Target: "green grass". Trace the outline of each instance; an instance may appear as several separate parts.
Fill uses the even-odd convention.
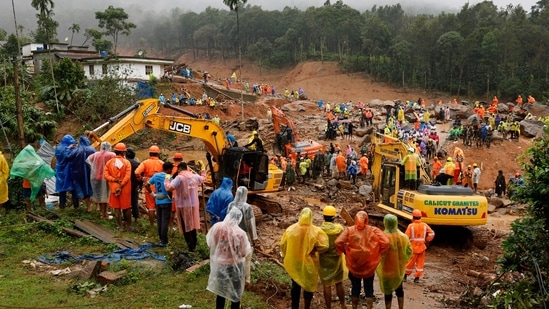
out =
[[[23,263],[24,260],[37,260],[39,256],[60,251],[70,251],[73,255],[107,253],[118,248],[113,245],[107,245],[90,237],[86,238],[78,238],[66,235],[59,227],[72,227],[69,222],[75,218],[96,220],[97,214],[87,214],[84,209],[76,210],[68,209],[59,214],[65,219],[57,219],[55,226],[44,223],[38,223],[27,220],[24,213],[11,212],[6,216],[0,218],[0,283],[0,308],[78,308],[82,307],[107,308],[175,308],[182,304],[189,304],[196,308],[209,309],[215,307],[215,294],[206,291],[209,272],[209,265],[204,266],[192,273],[181,271],[172,271],[169,259],[170,254],[185,250],[186,246],[182,236],[176,231],[170,231],[170,245],[165,248],[154,248],[156,253],[166,256],[168,260],[162,267],[151,267],[149,263],[124,260],[110,264],[109,271],[127,270],[128,274],[120,281],[103,289],[95,281],[77,281],[70,279],[68,275],[54,276],[47,271],[33,268],[31,265]],[[281,267],[271,263],[259,263],[252,272],[252,284],[261,281],[284,287],[289,287],[289,278]],[[138,223],[138,233],[124,234],[140,242],[158,242],[156,231],[151,229],[147,220],[143,219]],[[244,308],[257,309],[267,307],[262,295],[246,291],[241,302]],[[199,261],[209,256],[204,236],[200,234],[197,250],[192,256]],[[114,230],[116,225],[113,221],[97,221]],[[69,263],[54,265],[57,270],[73,266]],[[89,294],[92,290],[96,291],[95,298]],[[266,283],[265,290],[270,285]]]

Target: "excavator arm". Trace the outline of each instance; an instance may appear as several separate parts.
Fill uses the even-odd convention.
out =
[[[186,135],[190,137],[197,138],[203,141],[208,151],[214,156],[214,160],[217,161],[219,156],[225,146],[225,134],[222,128],[214,122],[210,120],[189,118],[177,116],[169,116],[157,114],[147,116],[144,120],[145,127],[173,133]]]
[[[274,130],[277,135],[280,131],[280,126],[281,124],[285,125],[291,129],[292,131],[293,136],[293,140],[296,142],[300,140],[299,136],[296,129],[295,124],[284,114],[282,110],[281,110],[275,106],[271,106],[270,108],[272,113],[272,118]]]
[[[101,142],[109,142],[112,146],[119,142],[145,128],[145,120],[148,116],[155,115],[160,115],[159,111],[161,107],[168,108],[193,118],[199,118],[196,114],[184,110],[168,103],[162,103],[157,99],[146,99],[137,102],[118,114],[108,119],[108,121],[91,131],[86,131],[85,135],[89,138],[92,143],[92,147],[99,149]],[[99,132],[108,126],[114,124],[114,125],[103,134],[100,137]]]

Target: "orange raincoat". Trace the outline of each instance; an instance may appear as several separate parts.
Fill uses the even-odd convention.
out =
[[[355,225],[347,228],[334,242],[338,252],[344,252],[346,257],[346,264],[351,274],[358,278],[368,278],[373,276],[378,265],[381,260],[381,255],[389,249],[390,245],[388,237],[378,228],[368,225],[368,217],[367,213],[363,211],[359,211],[355,217]]]

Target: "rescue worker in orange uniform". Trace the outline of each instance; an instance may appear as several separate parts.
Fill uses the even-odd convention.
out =
[[[145,183],[155,174],[163,171],[162,166],[164,162],[159,159],[160,150],[158,146],[154,145],[149,148],[149,158],[140,163],[140,164],[135,171],[135,173],[139,181],[143,181]],[[155,219],[155,198],[150,194],[145,194],[145,198],[146,204],[148,211],[149,219],[151,227],[155,226],[154,225]],[[152,192],[156,193],[156,189],[151,185]]]
[[[369,161],[366,154],[363,154],[361,158],[359,160],[360,172],[363,177],[366,177],[368,171]]]
[[[408,226],[405,233],[409,238],[412,246],[413,252],[412,258],[410,260],[406,265],[406,273],[404,279],[405,281],[408,275],[411,275],[415,267],[416,270],[414,282],[418,284],[420,277],[424,274],[425,253],[428,243],[434,239],[435,233],[427,223],[421,222],[422,214],[419,209],[414,209],[412,213],[413,221]]]
[[[521,107],[523,103],[523,99],[521,95],[518,95],[517,99],[514,101],[517,103],[518,107]]]
[[[338,177],[343,177],[345,176],[346,166],[346,159],[342,152],[339,152],[335,159],[335,161],[338,171],[339,174]]]
[[[435,179],[438,174],[439,174],[441,169],[442,169],[442,164],[437,156],[436,158],[435,156],[432,168],[432,179]]]
[[[104,170],[104,177],[107,181],[110,189],[109,206],[114,209],[115,216],[118,224],[118,231],[131,230],[131,164],[125,157],[127,149],[124,143],[117,143],[114,148],[115,157],[111,158],[105,165]],[[124,226],[122,220],[122,211],[124,218]]]
[[[343,232],[334,242],[338,253],[345,253],[346,265],[349,271],[349,278],[352,285],[351,294],[352,308],[357,309],[358,305],[362,282],[364,285],[364,289],[366,297],[367,309],[373,309],[374,294],[373,283],[376,269],[381,260],[381,256],[390,248],[389,238],[379,228],[368,225],[368,214],[364,211],[359,211],[355,217],[355,225],[347,228]]]
[[[527,101],[527,103],[532,104],[537,101],[536,100],[532,95],[529,95]]]

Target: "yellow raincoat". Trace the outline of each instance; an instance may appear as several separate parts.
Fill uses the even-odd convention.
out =
[[[412,247],[409,239],[407,235],[399,231],[397,227],[398,223],[396,216],[389,214],[384,217],[384,224],[385,228],[384,232],[389,239],[390,247],[382,256],[381,261],[376,270],[376,272],[379,278],[380,290],[386,295],[392,294],[392,292],[396,290],[402,282],[405,272],[406,265],[412,255]]]
[[[319,255],[319,263],[320,267],[319,270],[321,283],[326,286],[332,286],[340,282],[342,282],[348,277],[348,272],[344,260],[344,254],[339,254],[336,249],[334,243],[336,238],[344,231],[344,227],[342,225],[331,222],[323,222],[321,229],[327,234],[329,241],[329,249]]]
[[[5,158],[2,153],[1,151],[0,154],[0,205],[8,201],[8,186],[7,181],[9,177],[10,170],[7,162]]]
[[[312,209],[306,207],[301,212],[298,223],[296,223],[287,228],[282,237],[280,244],[281,252],[284,258],[284,266],[290,277],[306,291],[313,292],[317,290],[319,274],[318,269],[318,256],[317,252],[325,252],[329,247],[328,235],[318,227],[313,225]]]

